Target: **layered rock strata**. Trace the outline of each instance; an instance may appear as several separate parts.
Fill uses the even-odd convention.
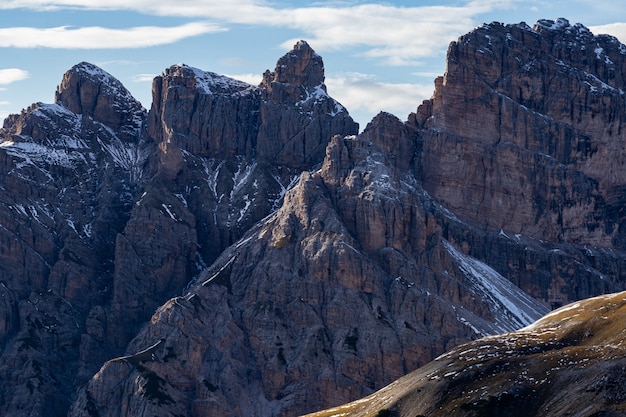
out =
[[[560,241],[623,249],[624,166],[618,161],[624,160],[625,84],[624,72],[625,48],[616,38],[607,35],[595,36],[584,26],[561,19],[555,21],[541,20],[532,28],[525,24],[509,25],[494,23],[480,27],[451,44],[448,54],[446,74],[437,80],[433,98],[421,106],[411,120],[424,130],[421,169],[425,189],[435,198],[458,215],[478,226],[504,230],[548,241]]]

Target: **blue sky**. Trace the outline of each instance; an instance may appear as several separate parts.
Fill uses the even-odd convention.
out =
[[[257,84],[266,69],[273,70],[277,59],[301,39],[306,40],[324,59],[328,92],[346,106],[363,129],[375,114],[382,110],[394,113],[403,120],[424,100],[432,95],[434,78],[445,71],[445,53],[449,43],[481,24],[493,21],[534,24],[538,19],[566,18],[572,23],[582,23],[596,33],[610,33],[626,44],[626,2],[611,0],[510,0],[384,1],[190,0],[0,0],[0,118],[15,113],[35,102],[50,103],[65,71],[81,61],[88,61],[101,67],[120,80],[147,109],[151,104],[151,79],[173,64],[182,63]]]

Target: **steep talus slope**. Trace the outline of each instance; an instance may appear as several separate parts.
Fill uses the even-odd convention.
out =
[[[309,415],[309,417],[354,416],[466,416],[498,415],[531,417],[536,416],[622,416],[626,411],[626,396],[624,392],[626,335],[626,293],[621,292],[588,299],[568,305],[552,312],[532,325],[515,332],[485,338],[459,346],[420,369],[393,383],[368,397],[350,404]]]

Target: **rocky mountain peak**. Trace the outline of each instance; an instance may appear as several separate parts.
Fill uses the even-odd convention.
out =
[[[295,44],[294,48],[279,59],[273,72],[268,70],[264,73],[261,87],[267,89],[270,93],[275,92],[269,96],[275,99],[283,99],[290,98],[296,101],[306,98],[306,92],[312,92],[319,87],[325,94],[326,90],[324,83],[325,76],[323,60],[310,46],[306,41],[301,40]],[[284,88],[276,88],[279,84]]]
[[[386,112],[382,112],[375,116],[372,120],[366,127],[361,136],[365,139],[381,147],[390,165],[399,172],[403,172],[409,169],[416,150],[416,132],[395,116]]]
[[[55,101],[74,113],[89,116],[119,132],[122,139],[137,138],[145,117],[145,110],[140,102],[136,100],[120,81],[107,72],[95,65],[85,62],[81,62],[73,67],[64,74],[62,81],[55,94]]]
[[[555,20],[545,19],[541,19],[536,22],[533,26],[533,30],[539,33],[550,31],[566,33],[572,33],[575,31],[582,34],[591,34],[588,28],[581,24],[577,22],[575,25],[571,25],[568,19],[564,18],[558,18]]]
[[[420,165],[424,170],[425,190],[458,214],[489,228],[508,230],[551,241],[587,242],[591,244],[608,245],[624,240],[619,233],[615,193],[625,187],[626,168],[610,161],[626,157],[623,147],[624,124],[626,65],[625,47],[610,36],[595,36],[580,24],[572,25],[565,19],[539,21],[532,30],[527,24],[505,25],[497,22],[481,26],[449,45],[446,76],[437,80],[434,97],[419,108],[416,116],[417,124],[432,129],[423,136],[424,156],[429,155]],[[548,184],[539,186],[527,178],[544,178]],[[459,193],[461,183],[468,194]],[[584,218],[594,218],[593,223],[585,222]],[[593,215],[600,208],[604,214]],[[491,173],[486,181],[484,172]]]
[[[460,344],[476,338],[516,330],[563,304],[593,295],[623,290],[626,286],[626,176],[624,140],[624,46],[607,37],[588,35],[574,25],[545,21],[537,26],[492,24],[481,26],[450,45],[447,74],[436,79],[436,94],[405,122],[386,112],[377,115],[361,134],[345,108],[326,92],[322,60],[306,42],[298,42],[256,86],[180,64],[169,67],[153,81],[153,102],[145,129],[139,129],[144,112],[113,77],[91,64],[81,63],[66,73],[54,104],[37,104],[6,121],[0,133],[0,400],[0,415],[66,415],[111,417],[159,415],[291,416],[343,403],[367,395]],[[459,381],[446,368],[436,381]],[[483,398],[466,400],[466,407],[481,407]],[[491,373],[466,373],[474,382]],[[624,386],[618,376],[605,385]]]

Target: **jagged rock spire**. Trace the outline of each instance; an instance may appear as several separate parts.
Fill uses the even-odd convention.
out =
[[[291,85],[301,87],[307,91],[311,91],[319,86],[326,92],[326,88],[324,82],[325,77],[323,60],[310,46],[306,41],[302,40],[295,44],[294,48],[279,59],[273,72],[267,70],[264,74],[260,87],[268,89],[271,92],[275,91],[274,87],[277,83],[285,85]],[[298,96],[296,99],[303,98]]]
[[[74,113],[92,117],[96,121],[101,122],[117,130],[121,129],[132,136],[138,136],[141,125],[145,117],[145,111],[141,105],[122,84],[119,80],[97,66],[86,62],[81,62],[73,67],[64,74],[63,79],[55,94],[55,101]]]

